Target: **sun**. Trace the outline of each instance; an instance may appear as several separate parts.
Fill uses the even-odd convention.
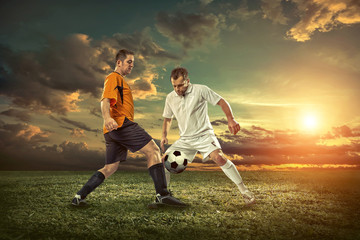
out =
[[[311,130],[316,129],[316,128],[318,124],[318,120],[316,116],[314,115],[309,114],[309,115],[304,116],[303,121],[303,125],[307,130]]]

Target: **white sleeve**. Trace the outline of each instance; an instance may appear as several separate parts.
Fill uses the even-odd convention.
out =
[[[222,98],[221,96],[216,93],[208,87],[207,86],[203,86],[202,90],[202,94],[201,94],[204,99],[210,103],[215,106]]]
[[[174,115],[169,103],[169,96],[167,96],[165,103],[165,105],[163,113],[163,117],[166,118],[173,118]]]

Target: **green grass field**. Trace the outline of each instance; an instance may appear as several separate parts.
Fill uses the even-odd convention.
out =
[[[188,239],[242,239],[347,239],[351,240],[360,239],[360,171],[331,171],[262,172],[241,172],[246,185],[257,195],[257,204],[246,208],[234,184],[221,172],[187,172],[177,175],[172,175],[172,189],[176,196],[191,206],[184,209],[161,208],[156,210],[147,208],[147,204],[154,200],[154,190],[152,181],[147,172],[118,172],[108,179],[88,197],[89,206],[84,208],[75,208],[69,204],[75,193],[89,178],[92,172],[0,172],[0,239]]]

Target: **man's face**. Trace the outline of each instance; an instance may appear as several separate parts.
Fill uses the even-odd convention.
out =
[[[134,56],[132,55],[127,55],[127,57],[123,62],[120,60],[117,61],[117,62],[120,72],[123,76],[127,75],[131,73],[132,69],[134,66]]]
[[[175,81],[172,77],[171,80],[171,82],[173,86],[176,93],[180,96],[184,96],[185,93],[189,85],[189,79],[184,80],[183,76],[180,76],[182,77],[178,77]]]

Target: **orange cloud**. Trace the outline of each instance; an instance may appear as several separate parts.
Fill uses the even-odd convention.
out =
[[[68,112],[79,112],[79,110],[77,104],[77,103],[81,101],[79,98],[80,95],[78,91],[69,94],[65,94],[64,99],[64,103],[63,108],[65,108],[65,111]]]
[[[359,165],[349,164],[287,164],[269,165],[262,164],[258,165],[235,165],[239,171],[286,171],[307,170],[320,169],[324,170],[335,169],[359,169]],[[185,171],[221,171],[221,168],[214,164],[204,163],[190,163]]]
[[[287,36],[296,40],[297,41],[302,42],[310,40],[311,36],[315,31],[324,32],[328,32],[332,30],[337,26],[341,24],[354,24],[360,22],[360,5],[355,2],[357,1],[347,0],[316,0],[306,1],[298,0],[294,2],[296,2],[298,6],[300,12],[301,20],[293,27],[287,32]]]
[[[16,137],[22,137],[20,138],[27,140],[25,141],[30,141],[36,139],[41,139],[46,138],[50,135],[49,132],[45,132],[40,129],[39,127],[31,125],[23,125],[24,128],[19,131],[16,135]]]
[[[72,137],[81,138],[86,136],[84,131],[85,130],[81,129],[75,128],[77,129],[72,129],[70,134],[71,134]]]
[[[145,72],[140,77],[133,79],[131,79],[131,75],[128,79],[128,82],[132,90],[132,92],[134,99],[145,99],[152,96],[156,96],[157,94],[157,89],[153,81],[158,78],[158,74],[154,72],[153,68],[155,67],[153,66],[148,66]]]

